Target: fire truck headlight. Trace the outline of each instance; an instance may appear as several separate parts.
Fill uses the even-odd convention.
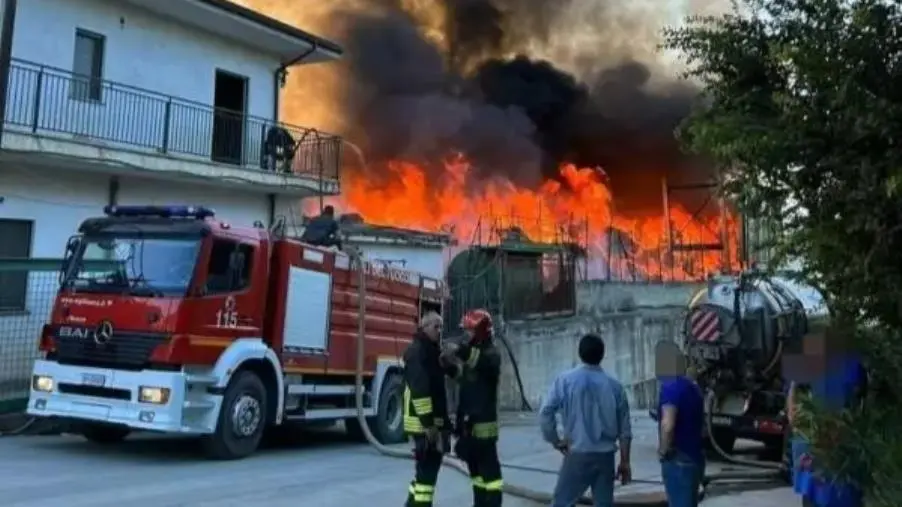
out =
[[[170,388],[141,386],[139,390],[139,402],[144,403],[163,405],[169,401],[170,393]]]
[[[33,390],[41,392],[52,392],[54,388],[54,381],[52,377],[40,375],[34,375],[32,381],[32,386]]]

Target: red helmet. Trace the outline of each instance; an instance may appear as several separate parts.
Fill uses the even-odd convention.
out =
[[[461,320],[460,325],[463,330],[473,332],[473,339],[478,341],[487,339],[491,337],[493,325],[491,314],[487,311],[483,309],[476,309],[468,311],[464,314]]]

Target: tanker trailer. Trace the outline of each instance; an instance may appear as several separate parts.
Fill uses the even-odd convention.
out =
[[[752,271],[736,275],[711,277],[707,285],[691,298],[684,326],[684,350],[698,383],[709,398],[708,437],[724,452],[731,453],[737,437],[762,442],[770,454],[776,458],[783,456],[784,442],[786,386],[782,376],[782,360],[785,353],[799,351],[802,338],[814,321],[829,318],[824,298],[818,291],[785,278]]]

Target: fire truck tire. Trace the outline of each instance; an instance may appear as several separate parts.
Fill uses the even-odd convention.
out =
[[[404,388],[402,376],[393,374],[386,378],[383,384],[379,398],[377,413],[370,427],[374,435],[380,443],[388,445],[392,444],[403,443],[407,440],[403,427],[403,392]]]
[[[267,398],[264,384],[256,374],[250,371],[239,371],[230,381],[224,395],[216,431],[212,434],[204,437],[202,442],[205,453],[209,458],[217,460],[231,460],[243,458],[255,452],[260,445],[266,424],[265,416],[267,412]]]
[[[113,444],[121,442],[131,433],[130,429],[126,427],[98,424],[83,424],[79,429],[80,434],[87,440],[92,443],[99,444]]]

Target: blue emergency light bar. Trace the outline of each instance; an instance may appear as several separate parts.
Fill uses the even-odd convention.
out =
[[[105,214],[112,217],[150,217],[173,218],[188,218],[201,220],[215,216],[215,212],[211,209],[199,206],[120,206],[116,205],[112,206],[108,205],[104,209]]]

